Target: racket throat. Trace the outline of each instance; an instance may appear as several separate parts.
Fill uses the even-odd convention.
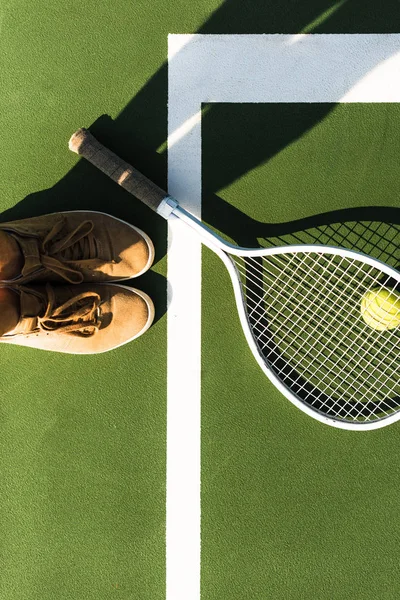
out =
[[[200,238],[202,243],[210,249],[220,255],[221,255],[221,251],[231,254],[235,254],[236,246],[226,241],[220,236],[196,217],[177,204],[176,208],[172,211],[171,216],[177,218],[182,221],[193,230],[195,231]]]
[[[168,220],[172,213],[179,207],[179,203],[171,196],[167,195],[161,202],[158,207],[156,212],[161,216],[167,220]]]

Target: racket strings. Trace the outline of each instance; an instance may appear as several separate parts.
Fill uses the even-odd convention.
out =
[[[344,373],[337,372],[337,375],[336,373],[335,379],[337,379]],[[325,356],[325,358],[329,357],[329,354]],[[337,384],[333,379],[333,384],[334,382],[337,386]],[[323,381],[324,377],[322,377],[321,381]],[[327,343],[325,342],[327,341],[323,340],[324,343]],[[347,363],[348,362],[344,363],[347,364]],[[321,365],[324,366],[326,365]],[[338,370],[338,367],[337,368]],[[326,378],[326,375],[325,376]]]
[[[257,295],[256,296],[258,300],[251,309],[249,314],[251,318],[253,312],[256,311],[267,298],[266,296],[260,296],[259,299]],[[310,323],[314,326],[320,324],[316,319],[316,314],[315,310],[306,310],[310,320]],[[303,299],[304,305],[307,308],[313,305],[308,303],[307,292]],[[277,299],[277,304],[279,304],[279,316],[284,306],[278,297]],[[290,303],[293,293],[289,296],[285,296],[286,304]],[[330,309],[331,303],[325,307],[326,312],[332,312]],[[262,279],[260,277],[256,277],[257,281],[262,283]],[[249,293],[254,295],[254,291],[249,287]],[[263,291],[262,285],[258,284],[258,289]],[[285,327],[285,321],[282,321],[280,326]],[[351,308],[355,310],[359,311],[359,306]],[[252,326],[256,327],[258,323],[254,321]],[[259,319],[263,314],[259,310]],[[304,343],[307,343],[307,338],[303,338]],[[308,286],[308,290],[312,291],[313,288]],[[275,306],[271,304],[271,309],[274,310]],[[270,279],[269,283],[271,284],[274,282]],[[289,315],[289,321],[293,322]],[[261,331],[261,337],[265,332]],[[293,306],[290,306],[291,311],[293,310]],[[286,330],[286,334],[291,331]],[[244,273],[242,269],[242,275]],[[344,307],[342,304],[342,310]],[[303,330],[303,332],[305,328],[305,324]],[[393,343],[393,349],[395,346]],[[321,331],[324,333],[324,330]],[[326,343],[326,340],[323,342]],[[254,283],[254,277],[253,280]]]
[[[319,338],[318,342],[322,343],[317,355],[321,355],[324,351],[324,363],[320,365],[320,369],[325,371],[326,376],[332,377],[332,369],[338,368],[338,363],[332,355],[339,350],[346,351],[347,347],[344,343],[342,338],[335,336],[327,337],[325,331],[322,331],[320,340]],[[301,346],[294,340],[291,341],[292,349],[302,356],[299,363],[307,370],[310,361],[315,359],[316,346],[311,343],[306,337]],[[351,368],[370,368],[369,356],[360,356],[358,362],[339,359],[343,367],[343,371],[340,375],[349,373]],[[294,330],[289,326],[297,324],[289,317],[289,324],[282,321],[279,332],[289,338]],[[390,369],[392,363],[396,361],[397,355],[392,354],[391,363],[388,365],[384,355],[380,358],[382,363],[385,359],[386,365],[386,370],[389,371],[391,376],[395,376],[395,369]],[[259,335],[261,349],[264,350],[268,345],[268,340],[266,336],[265,331],[261,331]],[[311,313],[309,324],[313,327],[318,327],[319,323]],[[278,313],[279,309],[271,306],[272,316],[272,320]],[[377,383],[381,381],[371,373],[371,378]],[[390,389],[384,382],[381,386],[388,387],[384,394],[389,393]],[[249,302],[252,303],[251,290],[249,292]],[[299,332],[301,335],[305,330],[305,326]],[[338,342],[332,346],[332,340]],[[304,348],[308,354],[303,355]],[[257,314],[261,319],[261,311]],[[289,345],[286,341],[286,350]],[[270,366],[275,366],[273,361]],[[339,379],[339,373],[335,378]],[[355,388],[356,394],[359,388]],[[380,365],[375,363],[375,367]],[[325,378],[321,376],[321,381]],[[282,348],[285,349],[284,343]],[[313,357],[311,360],[310,355]]]
[[[336,394],[340,394],[343,382],[346,382],[346,387],[344,391],[348,393],[351,389],[353,396],[364,401],[366,395],[362,388],[358,390],[357,386],[351,384],[352,380],[351,373],[357,373],[360,367],[364,369],[369,368],[369,372],[368,391],[373,384],[378,384],[378,391],[387,394],[390,390],[384,385],[384,381],[380,373],[378,378],[374,377],[374,373],[361,355],[357,362],[345,360],[331,361],[331,354],[335,360],[338,358],[338,351],[340,345],[341,355],[343,351],[342,345],[336,343],[332,350],[331,345],[327,344],[327,354],[324,361],[318,365],[318,369],[316,371],[316,362],[309,362],[302,361],[298,364],[303,368],[307,368],[307,370],[314,369],[314,373],[312,373],[312,381],[316,375],[320,379],[318,383],[320,389],[326,389],[323,384],[336,387]],[[326,344],[326,340],[320,338],[318,341]],[[308,400],[308,393],[303,399]],[[380,393],[376,396],[382,398]],[[315,351],[311,356],[315,357]],[[294,350],[297,351],[298,347]]]
[[[320,366],[320,370],[324,374],[320,376],[322,381],[325,377],[331,375],[331,370],[335,368],[337,369],[337,365],[334,361],[330,361],[328,356],[325,356],[325,363]],[[308,372],[308,368],[309,359],[307,355],[301,362],[302,367]],[[320,341],[325,345],[323,347],[326,349],[331,350],[329,343],[330,339],[325,339]],[[348,371],[348,362],[344,361],[341,368],[345,371]],[[285,334],[289,333],[290,331],[284,323],[281,327],[285,327]],[[313,348],[310,344],[306,350],[312,354]],[[303,349],[297,345],[296,349],[300,351]],[[319,324],[312,322],[312,326],[315,327]],[[368,364],[367,363],[363,365],[363,368],[367,368]],[[271,366],[275,366],[274,361],[273,361]],[[390,391],[388,388],[385,392],[386,393]],[[336,378],[334,379],[339,379],[339,374]],[[263,349],[266,345],[264,342]],[[311,372],[310,376],[314,375]],[[336,383],[337,388],[339,383]],[[357,392],[356,388],[354,392]],[[306,341],[304,346],[306,346]],[[359,360],[359,365],[361,362]],[[373,378],[373,375],[370,377]]]
[[[324,392],[316,389],[317,388],[310,389],[309,382],[315,380],[316,373],[312,371],[314,364],[310,362],[306,364],[303,362],[302,366],[303,372],[308,377],[308,381],[300,382],[300,375],[294,372],[289,381],[291,388],[296,383],[296,393],[302,396],[303,400],[308,402],[311,406],[319,403]],[[276,358],[273,362],[273,369],[280,375],[282,379],[288,380],[287,369],[287,363],[282,363],[281,356],[275,353]],[[330,375],[330,371],[331,365],[327,364],[320,365],[318,375],[323,379]],[[324,409],[328,406],[335,409],[337,414],[340,407],[340,399],[333,401],[331,396],[328,403],[324,401]],[[342,369],[347,372],[343,376],[351,375],[351,371],[348,370],[347,365],[342,365]],[[336,396],[340,393],[340,386],[339,383],[334,391]],[[365,413],[365,405],[359,405],[360,408],[359,413]],[[348,393],[350,385],[343,391]],[[353,405],[350,412],[354,413],[354,407]],[[270,354],[273,350],[269,345]],[[352,389],[355,393],[356,388]],[[279,362],[283,365],[281,368]],[[332,386],[335,381],[330,384]],[[340,411],[343,412],[343,407]],[[310,402],[310,395],[312,400]],[[337,405],[335,408],[333,404]]]
[[[361,300],[366,291],[388,285],[389,277],[377,269],[359,261],[334,254],[304,253],[290,253],[265,257],[233,257],[240,276],[248,312],[249,323],[259,349],[279,378],[308,404],[326,413],[334,413],[346,419],[357,420],[372,420],[399,409],[400,389],[396,375],[396,367],[399,345],[399,330],[395,329],[379,332],[368,326],[361,317]]]
[[[346,304],[342,304],[341,309],[342,307],[343,314],[345,314],[349,315],[349,312],[345,311],[344,308],[350,304],[347,301]],[[328,313],[333,311],[328,310],[331,305],[332,304],[326,304],[324,308],[324,312]],[[310,312],[311,316],[315,315],[315,310],[314,310]],[[312,290],[314,288],[308,287],[308,290]],[[307,293],[306,291],[306,296],[303,297],[307,300]],[[359,312],[359,308],[357,305],[357,313]],[[305,301],[303,305],[306,305]],[[354,309],[354,306],[350,308]],[[288,299],[290,300],[290,296]],[[319,282],[320,281],[316,282],[319,283]],[[324,291],[323,288],[322,291]]]
[[[352,326],[354,321],[354,316],[353,311],[356,310],[356,317],[359,313],[359,303],[355,306],[350,307],[352,311],[352,315],[345,309],[349,306],[349,302],[346,302],[346,304],[342,304],[341,311],[342,309],[342,315],[347,316],[345,317],[351,316],[351,320]],[[353,340],[353,342],[363,343],[363,339],[360,339],[361,333],[365,335],[367,329],[372,330],[364,324],[363,329],[359,333]],[[333,339],[336,337],[336,333],[342,328],[343,321],[338,321],[339,324],[335,330],[329,332]],[[335,305],[330,304],[324,306],[324,312],[327,314],[332,314],[330,307]],[[336,350],[337,350],[337,346],[327,354],[324,351],[324,356],[325,360],[329,359],[330,355]],[[346,284],[345,291],[349,291],[350,284]],[[326,286],[325,286],[320,290],[323,294],[325,292]],[[350,299],[353,297],[349,294],[345,294],[347,298]],[[359,348],[361,353],[364,349],[362,345]],[[324,339],[322,343],[326,344],[328,340]],[[320,284],[320,277],[316,284]],[[321,330],[322,335],[326,331]],[[354,333],[353,329],[350,333]],[[342,264],[338,265],[342,267]],[[308,301],[307,297],[306,299],[307,303]],[[339,343],[341,341],[339,337]],[[357,319],[355,322],[357,323]],[[387,365],[387,359],[386,362]]]

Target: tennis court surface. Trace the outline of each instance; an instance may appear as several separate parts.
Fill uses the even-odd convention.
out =
[[[88,209],[107,212],[136,225],[151,235],[157,251],[153,269],[133,284],[151,295],[156,305],[156,322],[141,339],[96,357],[63,355],[3,344],[0,348],[3,383],[0,441],[0,597],[6,600],[165,600],[359,600],[399,598],[399,424],[369,432],[342,431],[319,423],[297,409],[276,390],[257,365],[242,333],[228,274],[217,257],[176,227],[168,231],[166,223],[68,149],[68,139],[78,127],[87,126],[105,143],[170,192],[229,241],[249,247],[296,243],[328,243],[363,250],[393,266],[400,264],[400,221],[398,151],[400,112],[400,8],[394,0],[377,8],[372,1],[277,3],[254,1],[246,9],[237,1],[139,5],[123,1],[113,4],[89,0],[85,5],[21,1],[1,8],[1,221],[5,221],[62,210]],[[316,69],[306,69],[317,55]]]

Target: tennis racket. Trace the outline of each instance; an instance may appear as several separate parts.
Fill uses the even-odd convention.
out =
[[[70,138],[69,148],[85,158],[154,211],[166,219],[179,218],[200,237],[201,241],[221,258],[231,277],[241,323],[248,343],[258,363],[274,385],[296,406],[319,421],[343,429],[364,430],[382,427],[400,418],[400,384],[399,380],[400,316],[396,301],[391,305],[383,329],[378,330],[363,318],[362,309],[371,302],[371,315],[375,306],[374,293],[400,295],[400,273],[382,262],[363,254],[348,249],[319,245],[288,245],[281,247],[257,249],[242,248],[228,243],[179,205],[176,200],[104,146],[88,130],[80,129]]]

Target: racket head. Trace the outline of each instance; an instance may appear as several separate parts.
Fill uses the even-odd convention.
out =
[[[400,327],[379,331],[370,327],[363,319],[361,306],[362,300],[370,289],[390,289],[400,293],[400,272],[368,256],[349,250],[325,246],[303,245],[254,250],[219,246],[214,249],[224,262],[231,276],[241,323],[249,345],[258,363],[275,386],[297,407],[319,421],[341,429],[366,430],[387,426],[400,418],[400,382],[397,376],[399,363]]]

